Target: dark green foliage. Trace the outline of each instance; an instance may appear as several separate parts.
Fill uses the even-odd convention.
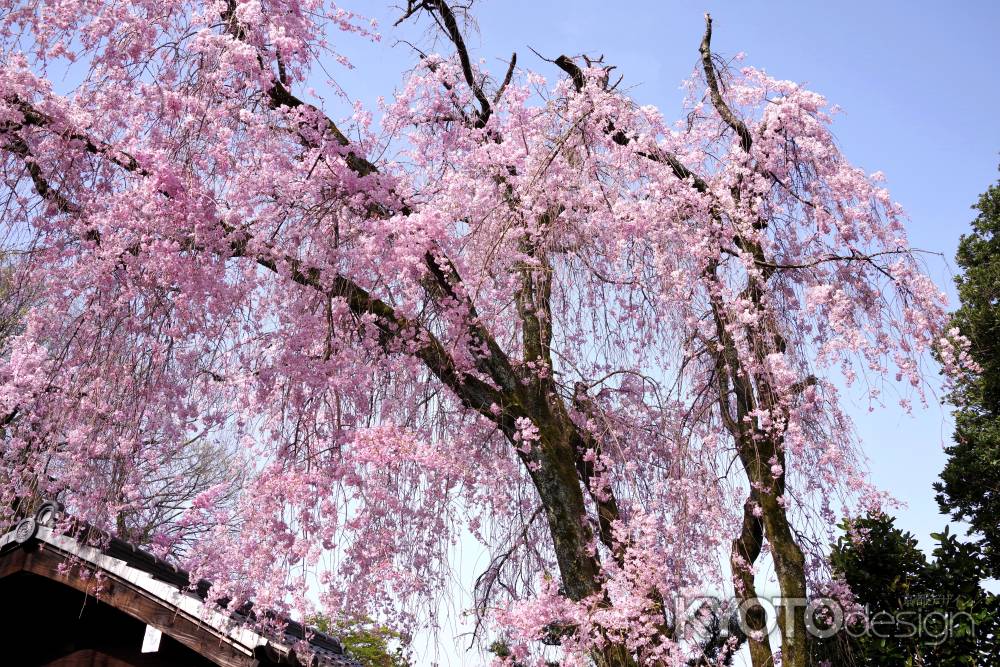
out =
[[[865,607],[868,629],[864,630],[861,622],[851,623],[851,638],[845,642],[842,634],[836,643],[817,644],[814,655],[832,660],[834,665],[851,664],[878,667],[952,667],[1000,665],[1000,599],[984,590],[980,583],[987,575],[985,559],[976,543],[962,543],[947,531],[931,536],[938,543],[929,561],[920,550],[913,536],[896,528],[892,516],[870,515],[842,525],[845,532],[834,547],[831,559],[836,574],[849,584],[859,603]]]
[[[995,576],[1000,572],[1000,183],[989,188],[974,207],[979,212],[972,224],[972,232],[962,236],[956,260],[963,273],[956,280],[960,305],[953,316],[953,325],[971,341],[970,356],[982,369],[962,380],[949,399],[956,405],[954,443],[947,448],[948,461],[935,488],[940,507],[955,519],[968,522],[980,539],[988,564]]]

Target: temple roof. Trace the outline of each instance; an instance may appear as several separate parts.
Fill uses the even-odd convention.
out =
[[[170,618],[169,622],[151,622],[132,609],[121,610],[157,628],[164,634],[185,641],[176,619],[182,619],[188,628],[195,628],[229,645],[237,659],[227,664],[244,664],[237,658],[244,653],[247,657],[246,665],[283,665],[319,667],[361,667],[360,663],[347,654],[339,640],[334,637],[287,618],[278,618],[276,625],[284,627],[282,633],[260,630],[251,604],[234,611],[216,609],[204,603],[211,584],[204,580],[192,583],[187,572],[145,550],[80,522],[74,524],[73,536],[60,533],[55,526],[58,507],[47,502],[32,518],[24,519],[12,530],[0,537],[0,579],[19,570],[4,562],[19,556],[22,562],[21,569],[37,574],[53,573],[52,562],[80,565],[124,586],[129,592],[171,611],[169,615],[153,614],[157,618]],[[68,585],[86,590],[71,574],[48,576],[55,580],[65,579]],[[311,659],[297,656],[295,646],[307,640]],[[46,559],[49,565],[43,567],[39,562]]]

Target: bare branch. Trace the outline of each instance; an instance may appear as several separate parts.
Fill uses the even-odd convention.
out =
[[[733,112],[724,99],[721,93],[712,58],[711,46],[712,22],[710,15],[705,13],[706,29],[699,50],[701,55],[702,63],[712,102],[716,110],[725,122],[740,136],[741,146],[745,152],[749,153],[752,143],[752,138],[747,126]]]
[[[575,88],[578,92],[582,91],[585,85],[585,79],[582,71],[571,58],[565,55],[560,55],[554,62],[557,66],[568,74],[573,82]]]
[[[516,52],[512,54],[506,74],[493,99],[494,106],[498,103],[507,87],[511,82],[517,59],[517,55]]]

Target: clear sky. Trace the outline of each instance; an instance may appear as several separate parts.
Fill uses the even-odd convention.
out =
[[[944,254],[944,258],[928,256],[928,270],[951,296],[956,244],[973,216],[969,208],[980,192],[997,179],[1000,144],[1000,75],[1000,2],[936,2],[871,0],[864,2],[629,0],[480,0],[475,9],[480,31],[468,36],[469,48],[493,70],[501,72],[512,51],[518,52],[519,63],[555,78],[561,72],[534,56],[529,46],[550,59],[563,54],[604,54],[607,62],[615,64],[637,102],[659,106],[667,117],[677,117],[683,93],[678,85],[694,68],[706,10],[714,17],[713,49],[724,57],[745,52],[747,62],[777,77],[803,82],[846,110],[833,125],[842,149],[852,162],[868,171],[883,170],[891,191],[910,213],[910,238],[915,247]],[[874,480],[909,505],[899,513],[899,525],[915,533],[926,548],[928,533],[943,526],[930,487],[945,462],[941,447],[950,440],[951,424],[947,409],[934,404],[907,417],[892,403],[872,415],[861,405],[854,412]],[[354,71],[330,70],[348,95],[371,105],[380,94],[390,98],[402,72],[414,63],[414,51],[396,40],[406,39],[428,48],[428,35],[411,27],[392,28],[401,12],[378,0],[342,0],[341,5],[378,19],[384,42],[378,46],[350,39],[338,46],[357,66]]]

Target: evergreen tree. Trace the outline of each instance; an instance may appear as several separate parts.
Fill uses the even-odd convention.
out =
[[[1000,599],[982,588],[981,583],[987,575],[986,560],[977,543],[961,542],[947,529],[931,536],[937,543],[931,561],[921,552],[914,536],[895,527],[893,516],[874,514],[843,523],[844,533],[834,548],[831,559],[836,574],[847,582],[864,610],[863,618],[854,619],[850,624],[851,641],[817,645],[816,654],[837,664],[870,665],[874,667],[951,667],[1000,664]]]
[[[968,522],[973,532],[978,534],[994,577],[1000,569],[1000,234],[1000,182],[983,193],[974,207],[979,213],[972,225],[972,232],[962,236],[956,260],[963,272],[956,280],[960,304],[953,317],[954,326],[971,341],[970,354],[981,370],[961,380],[950,399],[956,406],[954,443],[947,448],[948,461],[935,488],[942,511],[950,512],[954,519]]]

